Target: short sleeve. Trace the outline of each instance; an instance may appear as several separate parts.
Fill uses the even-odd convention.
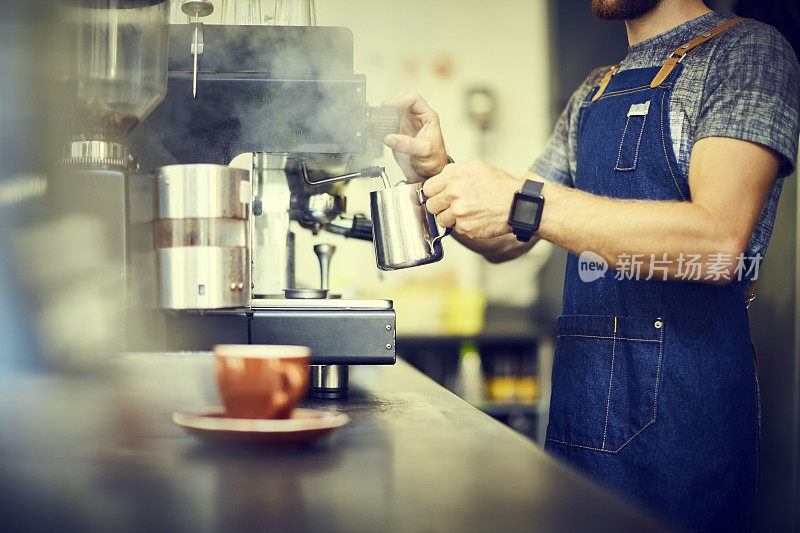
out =
[[[545,179],[572,187],[574,186],[569,164],[569,122],[573,102],[572,97],[562,112],[548,141],[543,152],[530,168],[530,170]]]
[[[781,158],[781,178],[791,174],[796,165],[800,132],[800,67],[794,52],[784,37],[771,26],[749,21],[747,31],[730,46],[718,50],[713,58],[706,83],[693,142],[706,137],[728,137],[760,144],[777,152]]]
[[[576,154],[577,133],[574,127],[581,102],[585,99],[592,87],[598,84],[603,74],[609,67],[603,67],[593,70],[571,96],[567,104],[558,118],[553,132],[548,141],[542,154],[531,165],[530,170],[548,181],[556,182],[570,187],[574,187],[573,175],[575,166],[574,161]]]

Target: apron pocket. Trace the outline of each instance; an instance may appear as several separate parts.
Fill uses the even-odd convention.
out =
[[[620,144],[615,170],[622,171],[631,171],[635,170],[641,141],[646,118],[649,108],[650,101],[632,105],[629,110],[626,123]]]
[[[552,389],[547,439],[553,442],[611,453],[616,453],[656,421],[659,377],[661,368],[664,322],[661,318],[646,319],[623,317],[588,315],[561,315],[558,320],[558,337],[552,372]]]

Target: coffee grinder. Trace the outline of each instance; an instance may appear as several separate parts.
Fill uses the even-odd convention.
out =
[[[159,349],[160,343],[148,341],[163,335],[163,321],[152,313],[156,298],[153,243],[152,176],[142,171],[128,147],[128,137],[163,99],[167,91],[168,4],[162,0],[67,0],[58,7],[68,51],[56,81],[66,106],[61,109],[67,129],[59,171],[48,182],[48,193],[57,199],[58,213],[47,213],[65,217],[82,217],[96,222],[102,229],[102,247],[112,267],[113,293],[120,295],[118,308],[108,308],[107,313],[120,313],[112,349],[123,351],[135,346],[139,349]]]

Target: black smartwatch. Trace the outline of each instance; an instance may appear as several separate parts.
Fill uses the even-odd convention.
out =
[[[508,222],[517,238],[520,242],[529,242],[538,228],[540,223],[544,204],[544,198],[541,194],[544,183],[530,180],[526,180],[523,185],[522,189],[516,192],[512,203]]]

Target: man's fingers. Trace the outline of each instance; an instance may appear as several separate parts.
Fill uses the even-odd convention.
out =
[[[445,228],[454,227],[456,223],[456,217],[451,214],[449,209],[439,213],[436,217],[437,223],[441,226]]]
[[[394,107],[402,109],[411,109],[417,112],[421,112],[431,110],[430,106],[427,103],[416,91],[408,91],[383,101],[381,105],[389,107]]]
[[[402,110],[406,110],[427,120],[435,120],[436,114],[424,99],[415,91],[403,93],[395,97],[383,101],[381,105],[388,107],[393,107]]]
[[[426,208],[428,212],[434,215],[439,215],[450,207],[449,200],[442,194],[431,197],[429,197],[426,203]]]
[[[432,148],[431,141],[426,138],[417,138],[400,134],[389,134],[384,139],[384,144],[390,148],[398,152],[418,157],[426,157],[430,156]]]
[[[423,186],[423,191],[426,196],[431,199],[435,196],[442,192],[446,188],[447,182],[446,177],[441,174],[430,178],[426,180]]]
[[[408,108],[412,105],[417,93],[405,91],[398,94],[381,102],[382,106],[390,107],[403,108]]]

